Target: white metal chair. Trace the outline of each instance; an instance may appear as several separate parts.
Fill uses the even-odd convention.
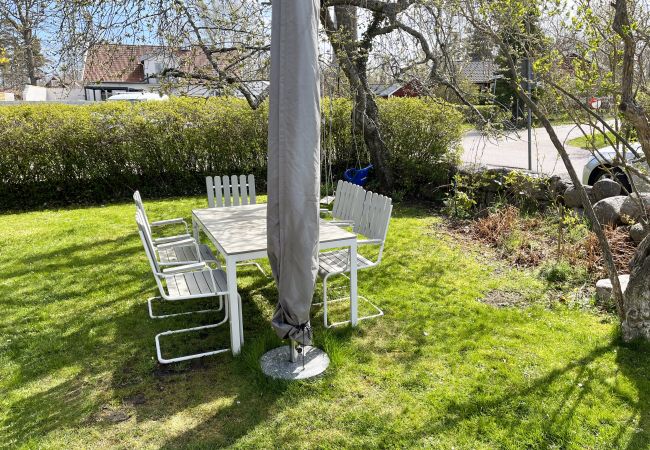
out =
[[[181,261],[184,263],[179,264],[174,261],[175,264],[166,264],[164,260],[162,262],[160,255],[165,255],[165,251],[173,250],[179,245],[180,241],[161,244],[156,247],[153,244],[145,223],[139,211],[136,211],[136,221],[143,245],[148,257],[152,259],[157,272],[160,272],[162,267],[166,265],[175,267],[180,266],[186,266],[196,264],[205,264],[207,263],[199,258],[192,260]],[[221,306],[217,309],[198,311],[193,311],[169,315],[154,315],[152,304],[153,300],[160,299],[166,300],[164,296],[160,297],[153,297],[148,300],[149,317],[156,319],[196,313],[198,312],[221,311]],[[180,246],[185,247],[194,246],[193,253],[196,254],[198,245],[193,239],[190,244],[180,244]],[[193,284],[192,280],[187,280]]]
[[[241,175],[206,177],[206,182],[208,201],[209,208],[246,205],[251,204],[256,204],[255,180],[253,174]]]
[[[206,177],[206,184],[209,208],[215,208],[235,206],[253,205],[256,204],[256,199],[255,180],[253,174],[246,175],[239,175]],[[254,265],[266,277],[267,275],[259,263],[252,261],[246,261],[236,264],[241,266],[246,265]]]
[[[146,235],[146,230],[143,224],[138,220],[139,234],[159,291],[160,297],[155,297],[148,300],[149,312],[151,318],[164,318],[190,314],[224,310],[224,318],[218,323],[182,329],[170,330],[157,334],[155,340],[157,358],[160,363],[165,364],[183,361],[221,353],[229,351],[229,348],[219,349],[190,355],[186,355],[172,358],[164,358],[161,351],[160,338],[169,335],[186,333],[215,328],[227,323],[229,318],[228,302],[224,302],[224,296],[228,296],[228,289],[225,272],[220,269],[212,269],[204,262],[200,262],[169,268],[162,270],[155,257],[152,248]],[[219,309],[209,309],[157,316],[153,315],[151,301],[156,298],[171,302],[210,297],[219,297]],[[239,309],[241,309],[241,298],[238,294]]]
[[[321,209],[321,213],[329,214],[333,217],[331,223],[337,225],[346,227],[350,226],[354,226],[355,222],[359,220],[361,214],[366,191],[360,186],[339,179],[337,184],[336,195],[334,198],[333,207],[331,211],[326,208]]]
[[[381,261],[392,210],[392,200],[388,197],[368,191],[364,197],[362,213],[353,228],[356,233],[363,235],[366,239],[357,241],[358,246],[365,245],[379,245],[379,252],[376,261],[372,261],[360,254],[354,255],[357,259],[357,270],[362,270],[377,266]],[[349,273],[350,269],[350,252],[348,248],[319,253],[319,275],[323,280],[323,301],[313,305],[323,305],[324,324],[327,328],[348,323],[350,320],[342,321],[328,324],[328,303],[340,302],[350,298],[346,297],[332,300],[327,299],[327,282],[331,276]],[[359,321],[384,315],[383,310],[359,294],[358,298],[366,302],[377,311],[375,314],[359,317]]]
[[[152,228],[157,228],[172,225],[183,225],[185,229],[185,233],[178,235],[152,239],[155,245],[159,244],[182,240],[184,240],[192,237],[189,232],[188,226],[185,220],[181,218],[176,218],[157,221],[153,222],[149,222],[142,200],[140,192],[137,190],[133,193],[133,197],[137,210],[140,211],[144,219],[150,235],[153,235]]]
[[[153,255],[161,266],[171,266],[184,265],[192,263],[204,261],[210,263],[215,263],[219,265],[219,261],[207,245],[197,243],[192,237],[163,243],[157,245],[155,244],[145,218],[141,210],[136,210],[136,221],[142,229],[150,247]]]

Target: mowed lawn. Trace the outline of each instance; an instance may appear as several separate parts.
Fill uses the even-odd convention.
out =
[[[323,330],[318,309],[314,319],[316,342],[329,353],[333,361],[324,378],[289,384],[270,381],[260,374],[257,360],[264,351],[279,344],[268,324],[276,299],[275,284],[251,267],[241,267],[239,285],[243,300],[246,345],[241,358],[225,354],[167,367],[156,364],[153,335],[167,329],[220,320],[220,315],[165,320],[149,320],[145,300],[157,292],[135,228],[132,203],[110,206],[0,215],[0,446],[32,448],[435,448],[449,449],[542,448],[642,449],[650,446],[650,359],[647,345],[621,345],[614,316],[570,306],[499,308],[478,301],[493,289],[518,293],[541,305],[546,287],[534,274],[513,270],[485,256],[478,245],[459,242],[435,226],[440,220],[424,207],[397,205],[390,228],[384,260],[379,268],[360,273],[360,290],[383,307],[387,316],[362,323],[357,329]],[[192,208],[206,206],[203,197],[146,202],[151,220],[181,216],[189,217]],[[164,340],[167,350],[181,352],[227,345],[227,329],[185,339]]]

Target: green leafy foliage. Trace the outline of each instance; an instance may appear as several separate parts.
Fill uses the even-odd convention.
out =
[[[100,202],[128,197],[137,188],[146,195],[159,197],[203,193],[205,175],[251,173],[257,177],[260,192],[265,190],[268,106],[253,111],[242,99],[222,97],[209,99],[174,99],[168,102],[150,102],[135,104],[114,102],[82,106],[54,104],[9,106],[0,108],[0,181],[0,210],[56,204]],[[411,192],[421,183],[446,181],[450,166],[456,161],[462,118],[451,106],[417,99],[392,99],[379,102],[385,139],[392,152],[391,163],[399,177],[398,189]],[[323,102],[323,151],[328,157],[336,181],[346,168],[367,164],[370,159],[363,144],[362,131],[350,129],[351,102],[344,99]]]
[[[512,205],[526,212],[532,212],[542,210],[554,201],[554,195],[548,178],[536,176],[518,170],[506,171],[497,168],[496,170],[484,170],[473,172],[457,173],[453,179],[453,187],[447,195],[445,212],[451,216],[461,218],[467,218],[486,208],[490,209],[499,208],[505,205]]]

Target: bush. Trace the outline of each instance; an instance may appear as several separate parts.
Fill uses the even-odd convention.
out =
[[[395,176],[396,188],[408,195],[419,195],[423,188],[430,190],[431,185],[437,186],[449,183],[452,170],[459,162],[460,154],[460,138],[462,134],[462,115],[451,106],[432,100],[424,100],[412,98],[393,98],[378,103],[386,143],[391,152],[391,163]]]
[[[101,202],[129,197],[136,188],[147,197],[204,193],[204,177],[208,174],[253,173],[258,181],[258,191],[265,190],[267,141],[267,105],[252,111],[243,100],[225,97],[208,99],[173,99],[169,102],[123,103],[114,102],[80,106],[55,104],[0,106],[0,209],[6,209],[70,203]],[[387,145],[393,150],[392,160],[401,189],[410,189],[425,181],[441,182],[446,175],[447,166],[455,161],[455,147],[460,137],[460,115],[446,107],[415,99],[393,99],[379,102]],[[350,123],[351,101],[339,99],[323,103],[325,144],[322,151],[331,159],[335,181],[345,168],[366,164],[369,159],[360,135],[353,139]]]
[[[458,216],[458,204],[464,205],[464,209],[459,211],[461,216],[467,217],[480,212],[486,208],[497,207],[504,205],[513,205],[525,212],[532,212],[541,210],[554,203],[556,196],[552,186],[550,178],[530,174],[517,170],[500,168],[496,169],[483,169],[455,174],[453,178],[453,187],[447,194],[445,203],[447,207],[445,213]],[[459,203],[458,199],[466,199]]]

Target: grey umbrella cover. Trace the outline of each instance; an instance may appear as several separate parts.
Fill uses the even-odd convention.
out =
[[[271,71],[268,149],[268,202],[267,225],[268,255],[279,292],[279,301],[271,323],[279,337],[292,339],[306,345],[311,344],[310,309],[318,267],[320,165],[320,98],[318,54],[318,38],[319,0],[275,0],[272,6]]]

